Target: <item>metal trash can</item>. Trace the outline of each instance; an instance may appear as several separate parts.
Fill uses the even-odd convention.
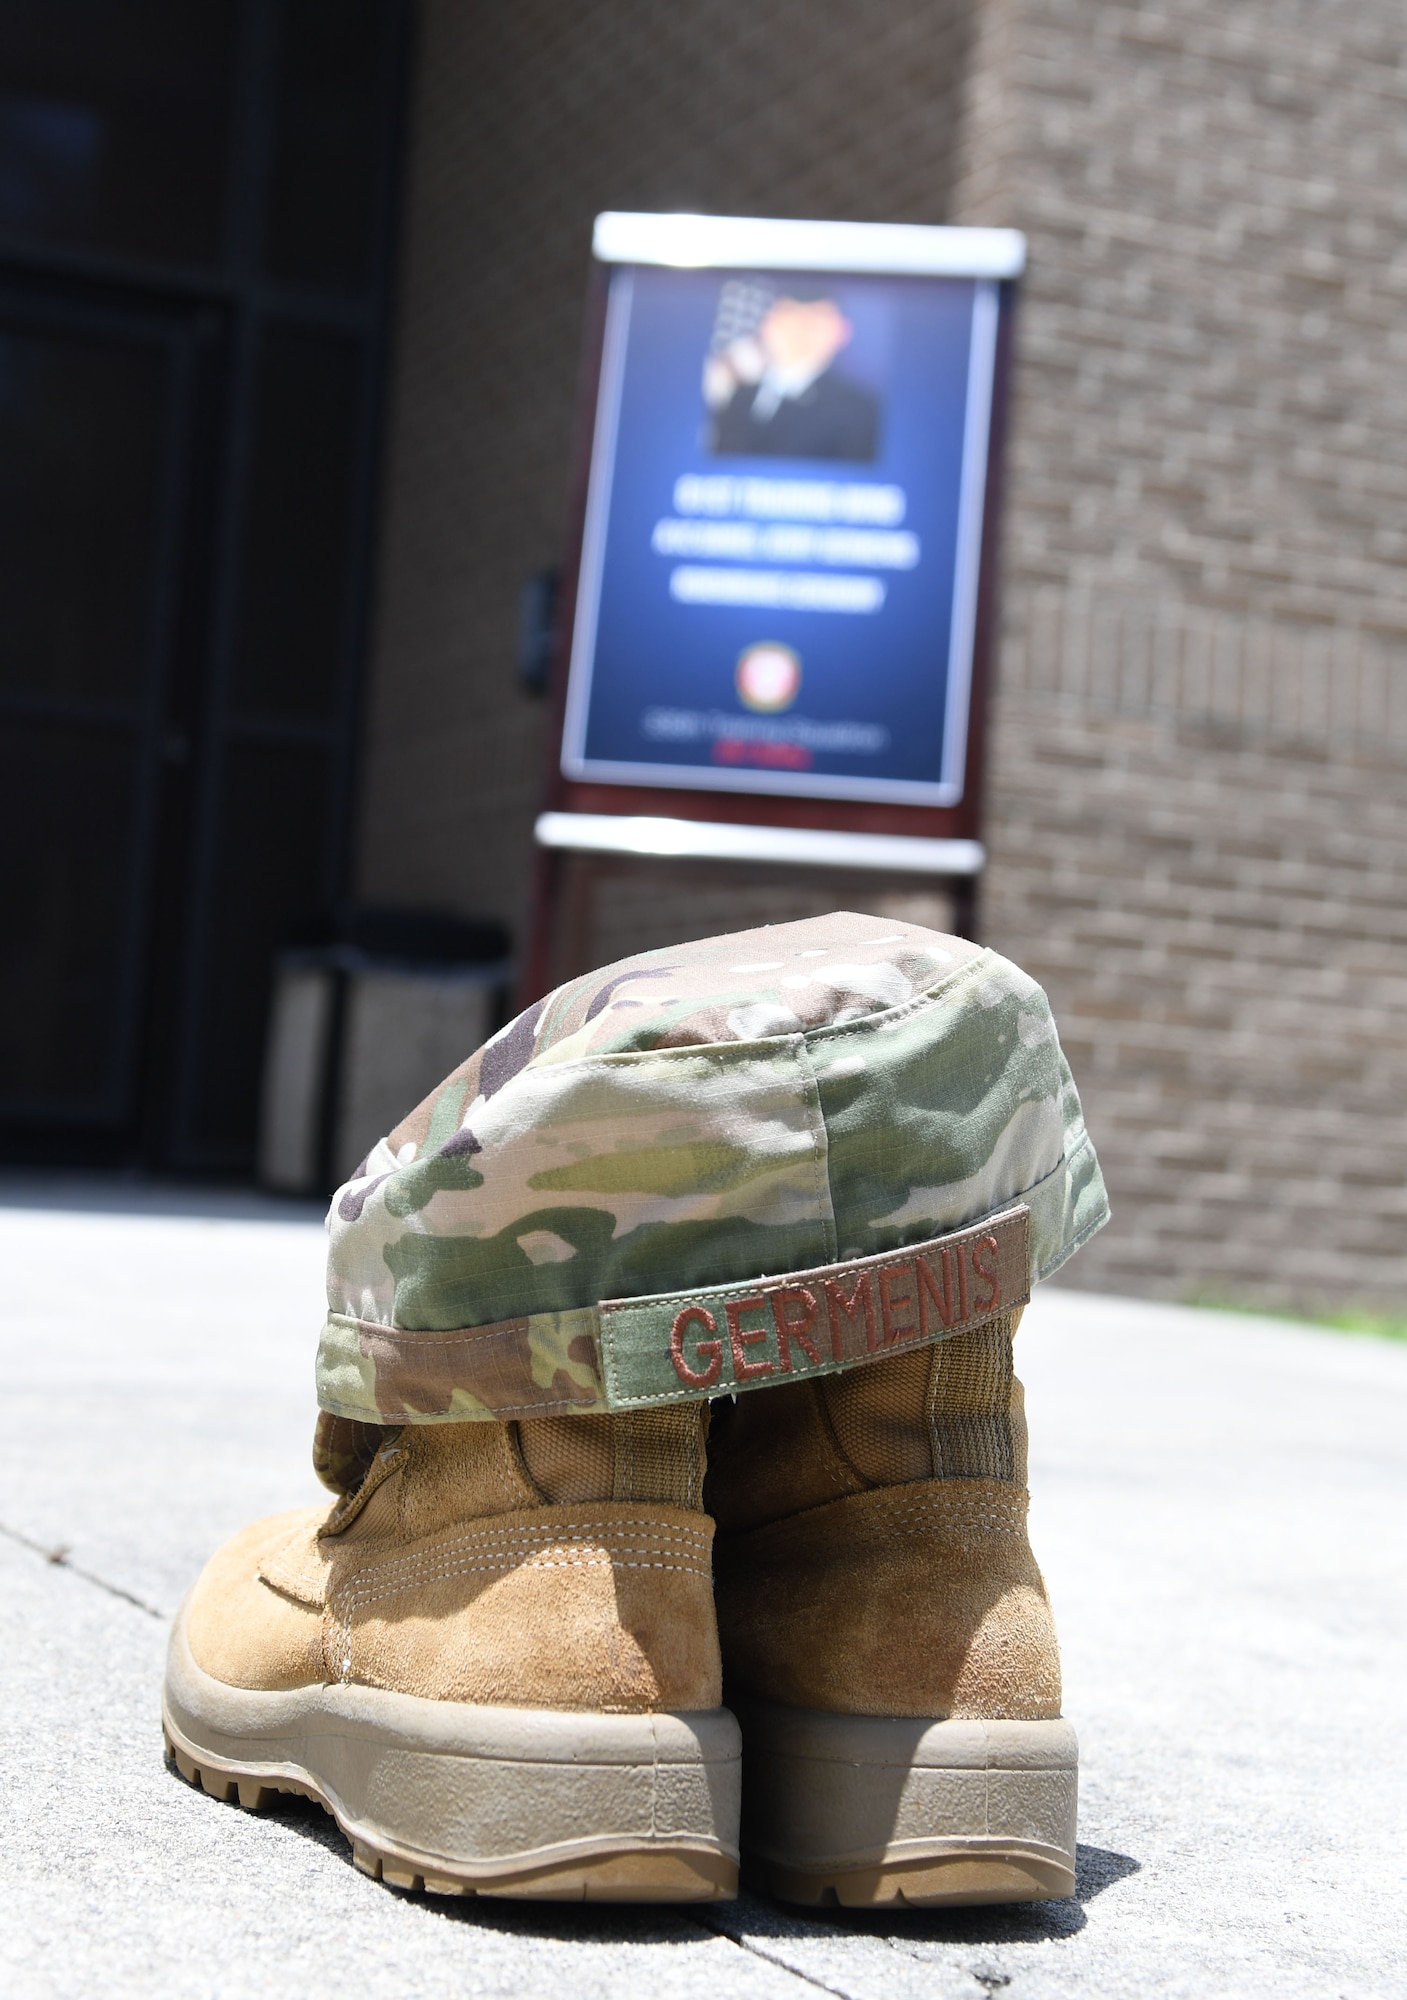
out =
[[[507,932],[497,924],[471,922],[434,912],[366,909],[345,912],[334,924],[312,927],[280,953],[275,962],[262,1083],[258,1161],[260,1184],[276,1192],[322,1196],[347,1177],[365,1152],[506,1019],[511,983]]]

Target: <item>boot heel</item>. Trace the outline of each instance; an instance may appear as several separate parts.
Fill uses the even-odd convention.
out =
[[[1078,1741],[1065,1720],[936,1720],[845,1715],[766,1703],[734,1700],[744,1742],[742,1843],[745,1878],[761,1889],[791,1902],[862,1907],[881,1904],[966,1905],[1057,1898],[1074,1894]]]
[[[361,1872],[407,1891],[573,1901],[685,1902],[727,1900],[736,1894],[740,1742],[736,1722],[727,1710],[611,1714],[513,1708],[434,1700],[365,1685],[314,1684],[285,1690],[243,1690],[203,1672],[189,1649],[183,1612],[172,1634],[163,1702],[163,1737],[181,1775],[222,1800],[258,1804],[275,1791],[302,1794],[322,1804],[343,1830]]]

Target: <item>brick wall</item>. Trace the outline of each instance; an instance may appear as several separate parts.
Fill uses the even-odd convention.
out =
[[[1407,256],[1407,28],[1382,0],[1344,12],[1264,0],[1237,9],[990,0],[978,18],[954,219],[1014,222],[1029,233],[1007,538],[1005,639],[994,755],[987,935],[1049,984],[1110,1180],[1118,1221],[1071,1267],[1072,1282],[1307,1305],[1407,1298]]]
[[[1050,991],[1110,1186],[1117,1219],[1070,1267],[1070,1282],[1132,1291],[1314,1306],[1407,1298],[1407,891],[1407,756],[1255,739],[1211,724],[1173,723],[1011,697],[1001,705],[986,936],[1037,975]]]
[[[1073,1282],[1284,1303],[1401,1302],[1407,1291],[1407,322],[1407,30],[1383,0],[1341,10],[1256,0],[1236,9],[1007,0],[941,5],[714,0],[673,13],[626,0],[575,15],[541,1],[499,10],[428,1],[416,109],[361,872],[368,894],[494,911],[522,923],[542,717],[512,686],[516,591],[524,574],[560,553],[580,305],[591,213],[605,205],[1016,223],[1030,236],[1008,489],[1006,617],[993,755],[986,935],[1049,985],[1107,1168],[1118,1219],[1070,1269]],[[817,891],[653,878],[607,884],[597,912],[600,955],[811,909]]]

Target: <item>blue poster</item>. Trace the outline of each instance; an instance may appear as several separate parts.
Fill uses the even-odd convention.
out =
[[[625,263],[611,270],[563,740],[562,771],[571,779],[946,806],[962,798],[998,303],[991,278],[684,269]]]

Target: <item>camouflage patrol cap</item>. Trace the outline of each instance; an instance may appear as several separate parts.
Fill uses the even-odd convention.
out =
[[[517,1016],[374,1148],[330,1207],[329,1312],[318,1353],[318,1402],[329,1416],[375,1425],[601,1412],[724,1394],[834,1370],[971,1327],[1017,1304],[1108,1219],[1103,1183],[1043,990],[991,950],[911,925],[842,913],[638,955],[569,983]]]

